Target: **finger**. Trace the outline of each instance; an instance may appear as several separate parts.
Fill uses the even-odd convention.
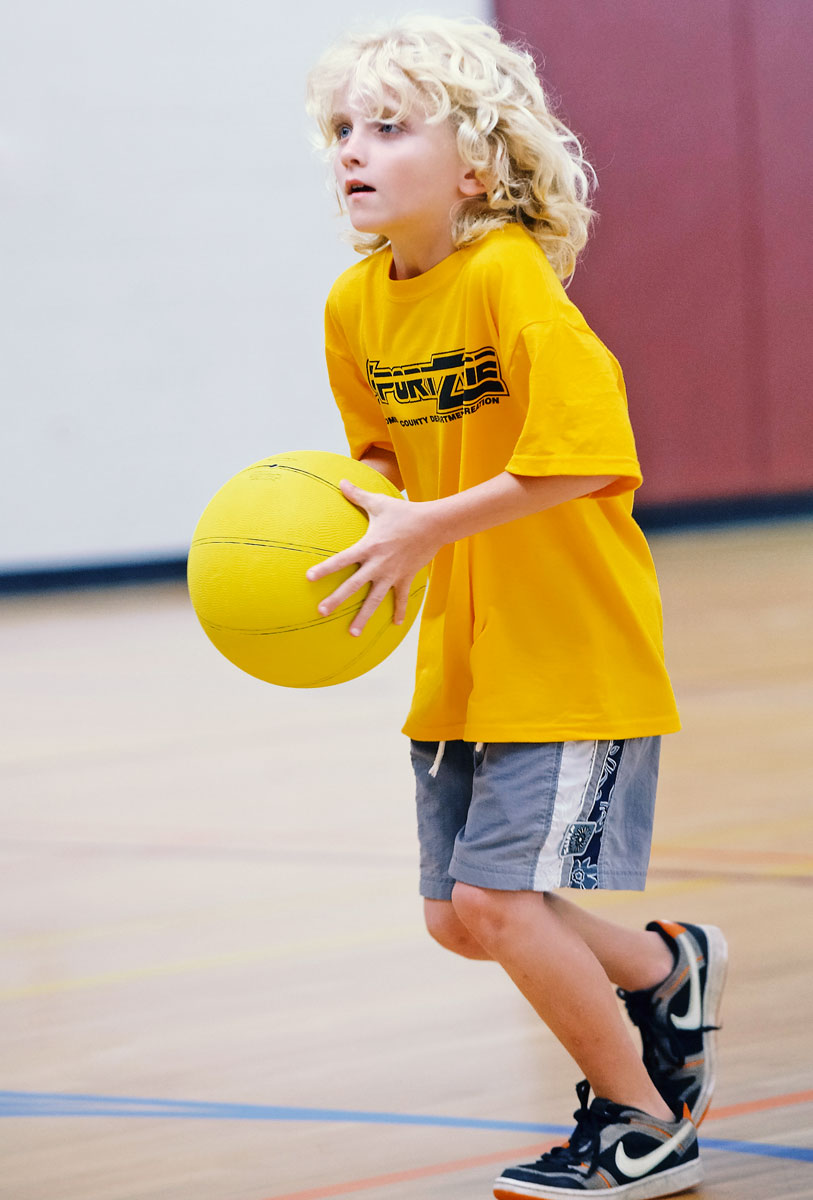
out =
[[[321,616],[329,616],[346,601],[361,589],[369,584],[369,578],[359,572],[356,572],[336,588],[334,592],[320,602],[318,606],[318,611]]]
[[[380,498],[377,493],[372,493],[367,491],[347,480],[340,480],[340,488],[345,498],[368,513],[368,515],[373,513],[380,506],[376,503]]]
[[[410,584],[407,582],[395,588],[394,593],[395,600],[393,620],[393,624],[401,626],[406,618],[410,591]]]
[[[359,636],[363,630],[367,622],[386,597],[389,589],[380,585],[374,585],[365,599],[361,607],[351,623],[349,632],[354,636]]]
[[[360,556],[357,550],[358,542],[309,568],[306,572],[306,578],[313,583],[329,575],[352,565],[358,564],[361,560]]]

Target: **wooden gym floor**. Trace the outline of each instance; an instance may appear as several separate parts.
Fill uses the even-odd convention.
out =
[[[0,1196],[5,1200],[303,1200],[361,1195],[373,1200],[474,1200],[489,1197],[495,1173],[570,1131],[578,1072],[496,968],[454,959],[424,935],[416,889],[410,769],[399,728],[410,690],[414,639],[371,675],[341,688],[301,693],[272,688],[242,675],[217,655],[198,628],[181,585],[10,598],[0,603],[3,672],[0,822],[0,1042]],[[813,1198],[813,1096],[811,994],[813,623],[813,524],[800,521],[661,535],[651,539],[664,593],[669,661],[684,716],[684,733],[666,740],[656,835],[648,892],[584,895],[582,903],[636,926],[655,916],[718,923],[732,951],[717,1097],[702,1131],[707,1180],[696,1196],[709,1200]]]

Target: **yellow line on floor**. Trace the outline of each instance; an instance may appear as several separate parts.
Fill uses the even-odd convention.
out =
[[[421,926],[417,924],[407,927],[386,927],[343,937],[334,935],[287,944],[281,943],[263,948],[124,969],[88,976],[44,981],[0,990],[0,1002],[112,986],[143,980],[232,967],[241,967],[256,963],[272,962],[300,958],[305,959],[339,951],[350,951],[376,945],[420,941],[426,936]]]
[[[273,944],[263,947],[236,952],[141,966],[73,978],[48,980],[0,989],[0,1000],[8,1001],[119,985],[137,981],[279,961],[311,958],[332,952],[353,950],[385,944],[423,941],[428,936],[417,918],[414,924],[395,927],[389,926],[345,936],[331,935],[294,942]],[[658,882],[647,888],[646,898],[679,895],[721,885],[721,879],[698,879]],[[643,893],[618,892],[600,892],[602,906],[639,900]]]

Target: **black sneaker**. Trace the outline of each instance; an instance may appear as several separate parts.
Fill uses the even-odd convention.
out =
[[[645,927],[659,934],[671,949],[675,959],[673,969],[663,982],[654,988],[631,992],[618,989],[631,1019],[641,1032],[644,1063],[655,1086],[677,1116],[687,1106],[695,1125],[699,1126],[709,1108],[715,1084],[716,1040],[720,1003],[727,971],[727,944],[720,930],[713,926],[702,926],[655,920]]]
[[[582,1197],[593,1191],[604,1197],[621,1197],[625,1200],[643,1200],[676,1194],[692,1187],[701,1181],[703,1174],[698,1154],[696,1129],[688,1115],[673,1122],[664,1122],[640,1111],[597,1098],[588,1106],[589,1083],[585,1080],[576,1086],[581,1108],[574,1114],[577,1124],[569,1142],[552,1149],[534,1162],[506,1169],[494,1184],[494,1196],[499,1200],[560,1200],[565,1197]]]

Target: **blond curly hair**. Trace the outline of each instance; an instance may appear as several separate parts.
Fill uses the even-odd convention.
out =
[[[453,213],[452,237],[456,247],[468,246],[493,229],[513,222],[523,225],[540,245],[560,278],[570,278],[595,215],[589,203],[596,175],[585,159],[578,137],[553,113],[529,51],[503,41],[495,28],[477,19],[411,16],[375,31],[348,34],[324,54],[307,78],[307,109],[319,126],[323,145],[332,156],[337,146],[336,105],[340,95],[348,93],[375,119],[403,120],[417,104],[431,123],[452,120],[461,159],[483,184],[486,194],[462,200]],[[371,253],[387,244],[386,236],[352,232],[349,239],[359,253]]]

